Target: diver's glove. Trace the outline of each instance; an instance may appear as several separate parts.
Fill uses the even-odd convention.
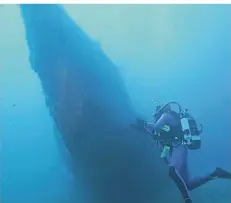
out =
[[[136,123],[140,126],[144,127],[145,125],[146,122],[147,124],[147,121],[143,119],[136,118]]]
[[[145,122],[144,125],[144,127],[146,131],[147,132],[152,135],[153,134],[155,133],[153,125],[153,123]]]
[[[144,119],[142,119],[136,118],[136,122],[131,124],[130,123],[130,127],[141,132],[146,133],[146,129],[145,131],[144,126],[146,122]]]

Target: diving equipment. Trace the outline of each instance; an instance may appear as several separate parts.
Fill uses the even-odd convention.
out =
[[[170,152],[170,147],[168,146],[164,146],[164,148],[161,154],[161,157],[162,159],[168,156]]]
[[[179,110],[179,112],[177,113],[180,119],[182,131],[182,136],[176,137],[174,139],[181,140],[182,144],[187,145],[190,150],[196,150],[201,148],[201,139],[200,135],[202,132],[202,124],[200,129],[199,130],[197,124],[194,118],[189,114],[188,109],[182,109],[180,105],[176,102],[170,102],[166,104],[161,106],[159,105],[158,107],[156,104],[156,111],[154,115],[154,116],[157,120],[164,112],[167,106],[174,104],[178,106]]]
[[[188,109],[185,109],[180,113],[181,125],[184,138],[183,140],[183,144],[186,144],[190,150],[196,150],[201,148],[201,139],[200,135],[202,132],[202,124],[200,129],[201,130],[199,130],[196,122],[194,118],[188,113]]]

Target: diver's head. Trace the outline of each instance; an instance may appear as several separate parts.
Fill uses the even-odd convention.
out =
[[[162,113],[166,113],[171,111],[172,109],[171,110],[171,106],[172,105],[168,104],[164,106],[162,111],[164,112]]]
[[[168,103],[164,105],[160,105],[156,107],[156,113],[160,112],[161,114],[169,112],[172,110],[171,107],[172,106]]]
[[[166,104],[164,105],[160,105],[156,106],[156,111],[153,115],[157,121],[164,113],[167,113],[171,111],[171,105],[170,104]]]

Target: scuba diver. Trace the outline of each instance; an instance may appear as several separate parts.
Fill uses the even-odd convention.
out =
[[[189,179],[189,174],[187,162],[188,156],[188,150],[196,150],[201,148],[201,142],[200,135],[202,132],[202,124],[200,129],[200,131],[194,118],[189,114],[188,110],[182,110],[180,105],[175,102],[170,102],[165,105],[161,106],[156,106],[156,113],[153,114],[156,122],[145,122],[147,121],[137,119],[139,126],[142,126],[145,131],[152,136],[153,139],[155,140],[162,151],[161,158],[165,160],[169,167],[169,175],[176,185],[184,199],[185,203],[192,203],[192,201],[189,192],[190,191],[208,182],[217,178],[231,179],[231,173],[230,173],[219,167],[217,167],[214,171],[207,175],[199,178]],[[172,109],[172,105],[177,105],[179,109],[179,113]]]

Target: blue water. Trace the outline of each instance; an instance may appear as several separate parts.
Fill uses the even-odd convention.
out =
[[[218,165],[231,170],[231,132],[230,128],[231,96],[231,5],[142,5],[66,5],[65,7],[74,20],[94,39],[117,65],[125,80],[128,91],[137,110],[147,116],[151,115],[153,111],[152,99],[156,96],[158,103],[174,100],[179,101],[183,106],[188,107],[198,121],[204,125],[203,144],[202,150],[190,153],[190,165],[192,174],[197,175],[209,172]],[[28,50],[25,40],[24,30],[18,6],[13,5],[0,6],[0,51],[1,57],[0,64],[1,134],[2,139],[1,156],[2,160],[1,169],[2,173],[1,178],[2,201],[8,203],[53,203],[75,202],[73,188],[76,187],[68,167],[68,160],[65,149],[60,148],[58,136],[45,104],[43,92],[36,74],[31,70],[28,58]],[[226,181],[217,180],[206,185],[192,193],[195,202],[226,203],[231,201],[231,184]]]

